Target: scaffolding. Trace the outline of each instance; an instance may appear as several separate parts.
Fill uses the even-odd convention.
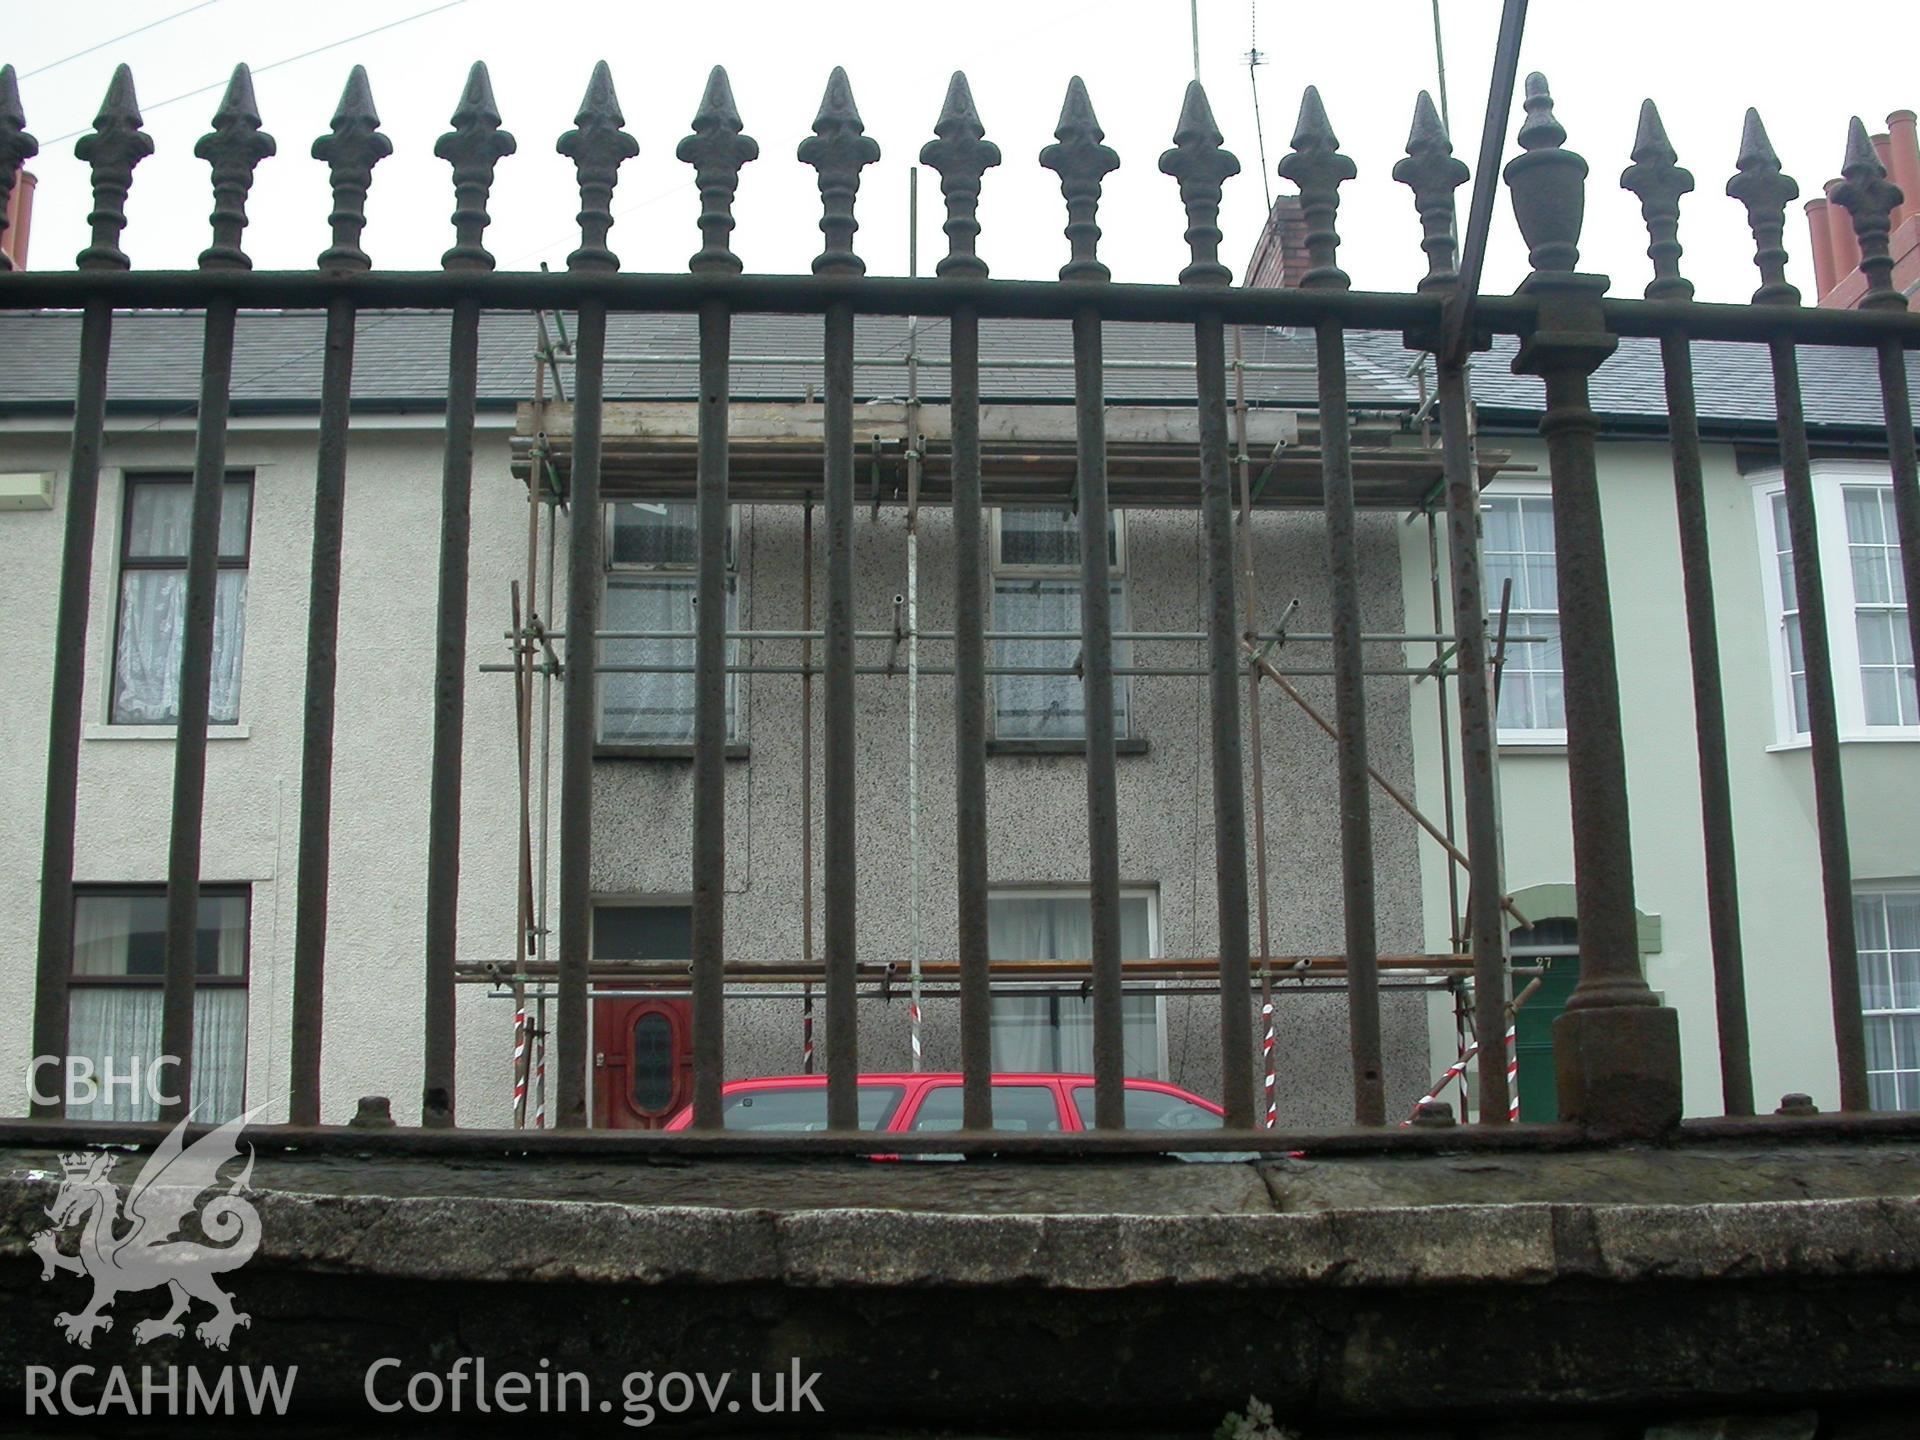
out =
[[[565,383],[573,348],[562,313],[535,311],[532,396],[513,442],[513,470],[528,486],[525,576],[509,584],[508,659],[476,667],[513,676],[520,806],[515,960],[460,963],[456,978],[515,1002],[514,1126],[544,1123],[548,1003],[558,998],[548,913],[553,682],[562,672],[572,636],[546,619],[554,613],[558,516],[566,510],[571,418]],[[1319,451],[1299,443],[1299,415],[1248,405],[1246,374],[1315,367],[1245,359],[1238,326],[1227,366],[1234,373],[1233,433],[1254,838],[1256,947],[1247,976],[1260,1001],[1263,1124],[1277,1123],[1276,997],[1346,992],[1345,957],[1272,953],[1261,692],[1271,686],[1337,745],[1338,729],[1293,682],[1333,675],[1331,666],[1279,665],[1289,646],[1330,644],[1332,634],[1290,629],[1299,598],[1262,629],[1253,530],[1255,510],[1302,510],[1318,504]],[[919,510],[946,501],[944,409],[921,401],[920,355],[911,319],[904,354],[858,357],[856,365],[896,366],[904,372],[905,403],[870,406],[869,516],[897,506],[904,517],[905,573],[889,629],[854,630],[856,644],[886,644],[888,658],[855,664],[855,674],[903,680],[907,693],[909,938],[904,977],[897,961],[858,961],[854,995],[887,1002],[906,996],[913,1070],[923,1068],[923,1000],[958,996],[959,963],[925,958],[922,937],[919,693],[922,677],[953,675],[954,665],[923,662],[921,643],[952,643],[954,632],[920,627]],[[1447,693],[1456,636],[1444,630],[1435,506],[1442,488],[1428,404],[1404,420],[1419,427],[1419,447],[1390,443],[1354,447],[1356,498],[1366,508],[1406,508],[1405,522],[1427,524],[1433,624],[1430,632],[1363,632],[1367,645],[1432,647],[1428,663],[1368,664],[1364,675],[1436,683],[1445,807],[1437,824],[1375,766],[1366,767],[1371,783],[1447,855],[1449,950],[1378,957],[1391,989],[1448,992],[1461,1056],[1478,1049],[1469,984],[1474,968],[1458,874],[1471,869],[1456,838]],[[729,657],[726,674],[798,677],[801,690],[801,955],[798,961],[743,961],[721,967],[728,999],[799,1000],[802,1071],[814,1072],[814,991],[827,977],[813,946],[812,733],[814,663],[813,510],[820,490],[818,446],[763,413],[736,452],[729,476],[732,504],[796,504],[802,509],[801,624],[796,628],[739,627],[724,632],[727,643],[798,645],[798,663]],[[1075,507],[1070,430],[1054,435],[1043,407],[1021,407],[1025,425],[1006,427],[982,472],[985,504]],[[626,444],[618,425],[608,425],[602,502],[690,498],[693,449],[659,424],[640,424]],[[1194,451],[1176,438],[1128,442],[1123,426],[1113,456],[1112,502],[1118,507],[1177,509],[1194,505],[1197,485],[1168,479]],[[690,961],[592,961],[595,999],[688,999],[692,988]],[[1221,993],[1218,957],[1126,959],[1121,968],[1129,993],[1198,997]],[[1086,995],[1092,983],[1090,960],[991,960],[989,985],[998,992]],[[1115,664],[1115,676],[1198,679],[1211,673],[1203,664]],[[693,664],[605,661],[594,655],[596,674],[693,674]],[[1079,656],[1071,665],[986,665],[985,675],[1085,677]],[[1204,644],[1204,631],[1116,630],[1115,642]],[[692,641],[693,631],[599,628],[595,641]],[[1508,633],[1504,594],[1491,648],[1495,698],[1507,645],[1537,640]],[[986,641],[1079,641],[1079,631],[985,630]],[[981,357],[982,369],[1071,369],[1069,359]],[[1534,978],[1508,1005],[1509,1019],[1534,993],[1550,963],[1516,968],[1508,954],[1507,974]],[[820,366],[821,356],[734,356],[735,364]],[[689,363],[686,354],[646,352],[606,359],[639,366]],[[1109,368],[1193,370],[1191,360],[1108,361]],[[1481,481],[1513,467],[1504,452],[1477,452]],[[812,382],[780,410],[804,414],[816,404]],[[1269,456],[1255,468],[1254,420],[1263,420]],[[1466,1099],[1465,1063],[1455,1062],[1433,1089],[1458,1081]],[[1500,906],[1515,927],[1529,923],[1507,895]]]

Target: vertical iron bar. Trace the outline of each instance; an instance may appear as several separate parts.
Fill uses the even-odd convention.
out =
[[[79,759],[87,668],[86,643],[105,401],[113,311],[107,301],[90,301],[83,312],[74,420],[68,476],[52,677],[41,869],[41,895],[33,1027],[32,1056],[65,1056],[68,1045],[69,991],[74,919],[73,881]],[[56,1118],[64,1114],[64,1089],[58,1086],[52,1101],[30,1100],[32,1116]]]
[[[1460,753],[1467,846],[1471,868],[1466,910],[1474,960],[1474,1026],[1479,1038],[1504,1034],[1507,984],[1501,900],[1505,887],[1499,864],[1499,839],[1494,771],[1494,729],[1485,626],[1484,580],[1480,555],[1479,489],[1472,459],[1464,365],[1436,356],[1459,692]],[[1509,1098],[1504,1056],[1499,1046],[1486,1044],[1477,1060],[1479,1124],[1508,1124]]]
[[[1105,455],[1103,338],[1099,311],[1093,305],[1077,308],[1072,322],[1075,367],[1078,497],[1082,559],[1082,647],[1088,803],[1089,878],[1096,1127],[1124,1128],[1124,1072],[1119,860],[1107,482]]]
[[[1878,363],[1886,421],[1896,527],[1899,540],[1912,655],[1920,665],[1920,475],[1917,471],[1915,431],[1905,354],[1900,341],[1886,338],[1878,347]]]
[[[697,540],[694,749],[692,837],[692,1011],[695,1127],[719,1129],[724,1061],[724,935],[726,676],[726,549],[728,518],[728,418],[730,315],[725,301],[705,301],[699,310],[700,394],[698,417]]]
[[[1795,345],[1789,337],[1770,340],[1795,586],[1806,678],[1811,759],[1828,945],[1832,1010],[1842,1110],[1862,1111],[1870,1108],[1855,932],[1849,839],[1847,830],[1833,670],[1809,456]]]
[[[1260,670],[1250,665],[1246,667],[1247,746],[1251,753],[1255,895],[1258,922],[1260,995],[1262,1023],[1262,1126],[1272,1128],[1277,1119],[1277,1063],[1274,1053],[1270,924],[1266,846],[1266,817],[1264,771],[1264,734],[1260,701]],[[1242,327],[1235,325],[1235,433],[1242,577],[1243,638],[1250,640],[1257,630],[1257,608],[1252,521],[1250,460],[1247,445],[1247,415]]]
[[[1433,676],[1436,685],[1440,772],[1443,794],[1443,827],[1450,847],[1456,836],[1455,793],[1452,757],[1452,724],[1448,677],[1445,668],[1447,646],[1437,639],[1433,647],[1435,656]],[[1425,511],[1433,628],[1436,635],[1441,633],[1445,619],[1439,556],[1437,519],[1429,504]],[[1446,865],[1450,943],[1455,952],[1464,947],[1457,865]]]
[[[1355,1122],[1364,1126],[1386,1123],[1378,987],[1378,960],[1374,902],[1374,869],[1367,767],[1364,663],[1348,415],[1344,337],[1338,321],[1325,320],[1316,327],[1323,493],[1330,558],[1332,654],[1335,682],[1342,869],[1349,989],[1348,1000]]]
[[[1735,860],[1733,815],[1714,593],[1690,343],[1685,334],[1669,333],[1661,338],[1673,460],[1680,551],[1689,632],[1700,777],[1709,930],[1714,964],[1715,996],[1723,1103],[1727,1115],[1752,1116],[1754,1104]]]
[[[289,1120],[298,1126],[320,1123],[321,1074],[338,631],[348,431],[356,315],[352,302],[342,297],[328,305],[314,502],[294,952]]]
[[[802,947],[806,972],[811,978],[814,956],[814,871],[812,855],[813,824],[812,817],[813,777],[812,744],[813,716],[813,643],[810,637],[801,643],[802,726],[800,739],[801,789]],[[802,536],[802,631],[811,632],[813,628],[813,501],[809,499],[803,503]],[[802,1073],[813,1074],[815,1069],[813,980],[809,978],[803,982],[802,1021]]]
[[[827,532],[827,601],[825,627],[824,890],[826,1013],[828,1037],[828,1126],[831,1131],[857,1128],[856,877],[856,821],[853,537],[854,463],[852,408],[854,317],[850,304],[835,300],[827,305],[824,320],[825,386],[825,493]]]
[[[1207,567],[1207,622],[1217,907],[1219,940],[1222,1103],[1228,1128],[1251,1128],[1255,1125],[1251,1001],[1248,977],[1250,955],[1244,770],[1238,694],[1240,648],[1236,623],[1232,501],[1230,486],[1223,321],[1217,311],[1196,316],[1195,333],[1201,496]]]
[[[1565,679],[1569,782],[1582,973],[1569,1010],[1655,1003],[1640,973],[1619,685],[1593,439],[1597,424],[1590,408],[1586,371],[1556,365],[1544,370],[1548,407],[1542,427],[1549,451]]]
[[[161,1052],[176,1063],[173,1099],[159,1108],[162,1121],[177,1122],[192,1112],[192,1059],[200,877],[218,561],[236,308],[231,298],[217,298],[207,308],[187,562],[168,873]]]
[[[439,565],[427,869],[424,1046],[422,1125],[450,1127],[455,1121],[455,958],[457,946],[462,759],[474,421],[478,355],[479,305],[470,298],[455,303],[451,321]]]
[[[955,556],[954,657],[955,674],[957,955],[960,968],[960,1027],[964,1129],[991,1129],[991,1009],[987,909],[986,702],[982,533],[978,318],[972,307],[959,307],[950,318],[951,474]]]
[[[602,570],[602,503],[601,499],[602,401],[607,312],[604,301],[588,298],[579,305],[574,380],[574,444],[569,503],[567,638],[563,683],[557,1045],[555,1128],[583,1128],[587,1125],[586,1072],[591,1040],[588,992],[593,920],[591,877],[593,760],[597,705],[596,664]]]

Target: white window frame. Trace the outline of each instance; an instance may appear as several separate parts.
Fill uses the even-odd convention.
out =
[[[684,498],[656,499],[629,497],[603,502],[600,628],[607,631],[608,597],[618,575],[658,574],[697,577],[697,562],[617,562],[613,557],[612,539],[616,506],[624,504],[644,505],[693,504]],[[725,571],[729,614],[727,630],[737,629],[741,576],[739,561],[741,521],[739,505],[730,505],[725,540]],[[684,741],[653,739],[630,741],[607,736],[605,728],[605,694],[607,675],[595,676],[595,743],[599,746],[668,746],[691,743],[691,735]],[[735,744],[745,737],[745,702],[739,675],[729,672],[726,678],[729,722],[726,743]],[[740,641],[726,641],[728,664],[737,663]]]
[[[1515,728],[1499,726],[1496,707],[1496,744],[1505,747],[1547,746],[1562,747],[1568,743],[1566,727]],[[1482,488],[1479,498],[1480,511],[1488,510],[1488,501],[1511,499],[1551,498],[1551,486],[1548,480],[1503,479]],[[1482,528],[1482,573],[1484,598],[1487,614],[1488,638],[1487,653],[1492,658],[1499,619],[1499,596],[1484,576],[1484,522]],[[1532,650],[1531,643],[1510,648],[1508,659],[1517,651]],[[1555,557],[1556,595],[1558,591],[1557,551]],[[1547,614],[1546,610],[1527,610],[1527,614]],[[1560,613],[1557,608],[1552,612],[1558,625]],[[1563,648],[1563,693],[1564,697],[1564,652]]]
[[[995,899],[1070,899],[1091,901],[1090,886],[1007,883],[989,886],[989,905]],[[1163,954],[1158,885],[1123,884],[1120,889],[1121,900],[1144,898],[1146,902],[1149,958],[1158,958]],[[1149,1078],[1167,1082],[1170,1074],[1170,1054],[1165,993],[1155,993],[1156,1055],[1157,1073]],[[1058,991],[1063,988],[1060,981],[1032,981],[995,984],[995,992]],[[1148,982],[1136,982],[1132,985],[1123,984],[1123,992],[1143,990]]]
[[[992,507],[989,523],[988,629],[998,631],[1001,627],[997,583],[1003,579],[1079,579],[1083,573],[1080,563],[1057,565],[1005,562],[1002,557],[1002,518],[1006,509],[1059,509],[1055,506]],[[1130,629],[1130,588],[1127,582],[1127,511],[1112,508],[1109,513],[1113,528],[1113,544],[1110,559],[1110,587],[1119,593],[1113,610],[1116,632]],[[1134,733],[1132,677],[1120,675],[1117,679],[1125,698],[1116,738],[1127,739]],[[997,735],[999,718],[999,684],[990,684],[989,722]],[[1115,667],[1131,665],[1131,642],[1115,641],[1113,649]],[[1059,738],[1084,741],[1084,727],[1081,734]],[[989,655],[997,654],[998,640],[989,646]],[[1016,741],[1032,737],[1006,737]],[[988,679],[995,682],[1003,677],[993,676]]]
[[[1920,740],[1920,725],[1868,725],[1856,620],[1856,604],[1843,491],[1868,486],[1891,489],[1891,472],[1885,464],[1869,461],[1821,460],[1811,464],[1820,567],[1828,613],[1828,637],[1835,676],[1835,700],[1841,741],[1852,743]],[[1790,597],[1783,595],[1775,547],[1773,500],[1784,493],[1784,474],[1777,468],[1750,474],[1763,592],[1767,609],[1768,645],[1775,741],[1769,750],[1797,749],[1810,745],[1809,732],[1798,729],[1791,696],[1784,617]]]
[[[1906,897],[1920,895],[1920,881],[1878,881],[1861,883],[1855,890],[1856,907],[1863,901],[1876,901],[1884,905],[1887,899],[1897,896]],[[1864,993],[1861,997],[1863,1022],[1870,1023],[1875,1020],[1900,1015],[1920,1014],[1920,1008],[1894,1006],[1884,1009],[1866,1009]],[[1914,1066],[1902,1066],[1896,1063],[1895,1071],[1878,1073],[1904,1073]],[[1857,959],[1864,962],[1867,956],[1856,941]],[[1916,1065],[1920,1065],[1920,1057],[1915,1057]]]

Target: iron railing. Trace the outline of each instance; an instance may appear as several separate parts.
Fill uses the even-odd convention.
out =
[[[1109,590],[1102,322],[1132,320],[1191,326],[1198,421],[1226,1130],[1181,1148],[1289,1148],[1301,1138],[1257,1129],[1239,681],[1264,662],[1236,611],[1224,329],[1230,323],[1310,327],[1316,339],[1355,1119],[1363,1128],[1385,1123],[1362,642],[1347,394],[1346,332],[1397,329],[1436,358],[1458,670],[1470,930],[1481,1036],[1506,1028],[1509,971],[1499,865],[1478,490],[1468,422],[1467,359],[1496,333],[1519,337],[1516,371],[1540,376],[1549,448],[1566,681],[1581,973],[1560,1029],[1559,1109],[1570,1126],[1506,1138],[1507,1074],[1498,1046],[1483,1047],[1478,1066],[1482,1143],[1559,1143],[1574,1135],[1648,1135],[1680,1118],[1680,1048],[1676,1016],[1649,990],[1636,944],[1622,716],[1588,381],[1619,335],[1660,341],[1670,412],[1679,535],[1689,624],[1724,1098],[1729,1116],[1753,1114],[1735,884],[1732,809],[1689,341],[1757,341],[1771,347],[1798,603],[1802,618],[1837,1057],[1847,1111],[1868,1108],[1833,679],[1795,349],[1802,344],[1872,347],[1878,355],[1906,590],[1920,596],[1920,518],[1905,350],[1920,347],[1920,324],[1889,282],[1888,216],[1900,199],[1856,120],[1837,199],[1853,213],[1869,293],[1858,313],[1806,310],[1784,277],[1784,208],[1795,193],[1752,111],[1728,192],[1746,206],[1763,282],[1751,305],[1697,304],[1679,270],[1678,203],[1692,189],[1649,101],[1623,184],[1641,199],[1655,269],[1645,301],[1606,298],[1607,279],[1576,270],[1586,164],[1566,146],[1543,77],[1529,78],[1520,154],[1504,168],[1533,271],[1514,297],[1477,298],[1518,31],[1503,37],[1465,254],[1456,268],[1455,190],[1468,176],[1424,93],[1396,179],[1412,188],[1429,271],[1413,294],[1354,293],[1336,262],[1338,186],[1354,175],[1315,93],[1280,169],[1301,191],[1313,267],[1296,290],[1234,290],[1217,255],[1223,182],[1237,173],[1197,81],[1159,166],[1178,183],[1193,260],[1172,286],[1113,284],[1098,257],[1101,179],[1118,165],[1077,78],[1041,164],[1058,172],[1071,255],[1057,283],[991,281],[974,245],[983,173],[1001,161],[958,74],[921,160],[941,175],[949,250],[932,279],[869,278],[852,246],[862,168],[876,160],[843,71],[834,72],[800,160],[818,171],[825,245],[809,277],[745,276],[729,245],[736,182],[759,148],[744,132],[726,78],[717,68],[677,154],[696,167],[701,245],[686,275],[621,275],[608,236],[618,165],[635,153],[603,63],[558,150],[575,161],[582,241],[563,274],[499,273],[482,243],[495,162],[513,153],[483,67],[476,65],[437,154],[452,164],[456,241],[436,273],[375,272],[359,243],[375,163],[389,153],[364,74],[356,67],[330,129],[312,148],[331,170],[332,244],[302,273],[252,273],[241,243],[254,166],[274,153],[243,65],[195,152],[213,166],[213,241],[194,272],[133,273],[120,246],[130,181],[151,149],[124,66],[77,152],[93,169],[92,241],[73,272],[0,275],[0,309],[72,308],[83,314],[56,630],[34,1020],[34,1054],[65,1053],[86,632],[110,341],[116,311],[190,307],[205,314],[169,863],[164,1052],[181,1058],[176,1120],[191,1107],[192,1007],[220,491],[237,312],[244,308],[323,309],[328,317],[318,442],[299,840],[290,1121],[320,1120],[337,618],[356,314],[371,307],[451,310],[439,569],[423,1018],[423,1124],[455,1122],[455,950],[478,319],[484,309],[577,312],[566,634],[597,631],[601,563],[602,380],[608,315],[621,310],[693,313],[699,319],[698,510],[693,810],[694,1134],[625,1136],[625,1144],[766,1145],[702,1134],[720,1126],[727,912],[722,887],[730,316],[767,311],[821,316],[825,344],[825,1019],[829,1134],[783,1140],[824,1149],[1018,1151],[1068,1142],[991,1135],[979,325],[983,318],[1065,319],[1072,324],[1081,536],[1088,856],[1098,1131],[1123,1129],[1118,815]],[[946,317],[949,320],[955,534],[956,938],[965,1134],[881,1139],[855,1134],[857,964],[853,321],[859,313]],[[557,1124],[586,1125],[594,666],[564,668],[558,928]],[[11,70],[0,71],[0,203],[15,166],[32,155]],[[1092,1134],[1071,1142],[1083,1150],[1147,1147],[1151,1137]]]

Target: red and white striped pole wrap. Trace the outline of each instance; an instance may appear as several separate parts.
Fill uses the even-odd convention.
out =
[[[1276,1075],[1274,1058],[1275,1038],[1272,1001],[1268,1000],[1262,1005],[1263,1031],[1262,1047],[1263,1081],[1265,1104],[1264,1128],[1274,1128],[1277,1121]]]
[[[1518,1069],[1516,1027],[1510,1024],[1505,1036],[1507,1063],[1507,1079],[1509,1098],[1509,1121],[1515,1122],[1519,1121],[1521,1106],[1518,1079]]]
[[[911,1001],[910,1006],[910,1040],[913,1072],[921,1071],[923,1054],[922,1013],[918,1001]]]
[[[802,1050],[802,1069],[805,1074],[814,1074],[815,1061],[813,1000],[809,989],[803,1003]]]
[[[1469,1045],[1449,1067],[1432,1089],[1416,1101],[1407,1118],[1400,1122],[1402,1127],[1410,1126],[1413,1118],[1422,1105],[1436,1101],[1444,1090],[1459,1077],[1463,1076],[1478,1051],[1479,1046],[1476,1042]]]
[[[535,1128],[545,1128],[546,1112],[546,1048],[544,1032],[534,1036],[536,1106],[534,1121]]]
[[[526,1012],[523,1005],[515,1012],[513,1039],[513,1107],[512,1112],[514,1124],[518,1127],[523,1121],[526,1092],[526,1071],[524,1067],[526,1052]]]

